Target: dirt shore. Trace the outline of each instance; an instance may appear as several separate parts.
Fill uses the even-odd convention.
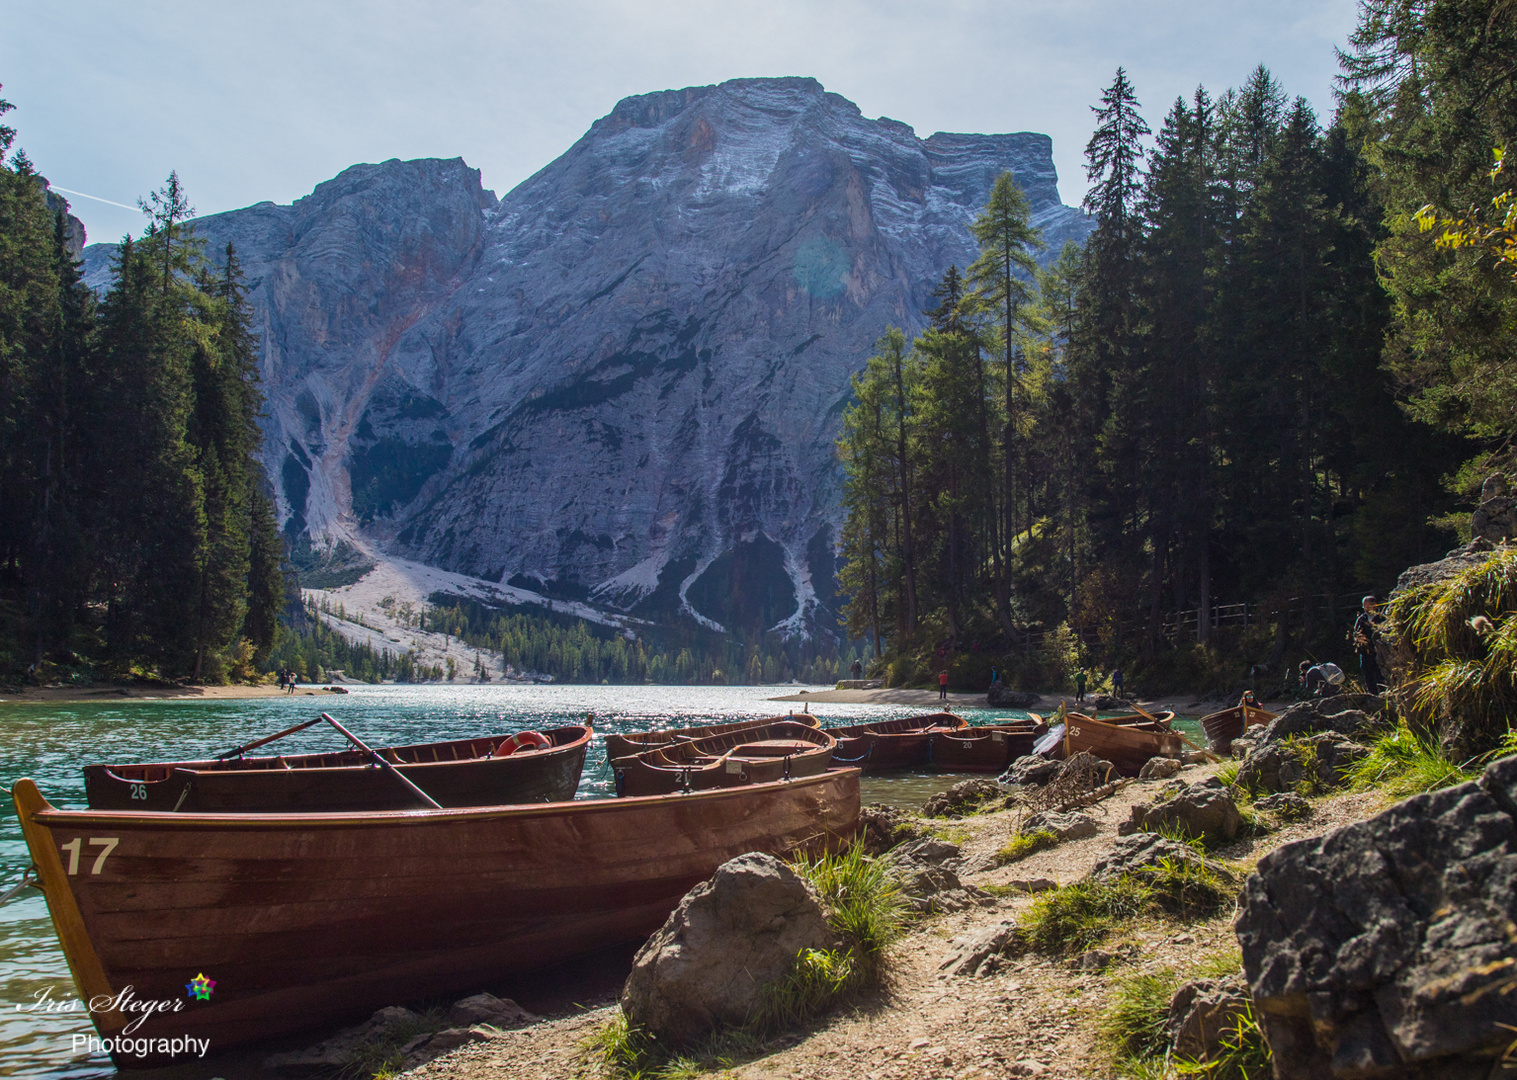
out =
[[[76,704],[134,700],[171,700],[175,699],[216,700],[248,699],[280,696],[286,693],[273,683],[264,685],[190,686],[116,685],[85,687],[32,687],[20,691],[0,694],[0,704]],[[299,687],[294,694],[302,696],[338,696],[332,692],[314,685]]]
[[[1231,909],[1209,919],[1186,922],[1148,917],[1127,925],[1100,946],[1116,957],[1105,971],[1082,970],[1073,959],[1025,954],[988,977],[949,977],[939,969],[955,940],[1019,916],[1032,902],[1031,897],[999,895],[994,905],[921,920],[893,948],[893,974],[890,989],[824,1021],[814,1030],[781,1039],[756,1058],[728,1063],[708,1075],[756,1080],[969,1080],[1029,1076],[1053,1080],[1094,1080],[1113,1076],[1110,1060],[1096,1038],[1096,1027],[1119,979],[1169,968],[1182,972],[1236,952]],[[455,1051],[405,1075],[421,1080],[558,1080],[602,1075],[602,1068],[584,1051],[584,1040],[614,1017],[617,1002],[609,995],[535,1024]],[[1010,865],[998,865],[995,854],[1019,824],[1016,809],[981,814],[959,821],[934,820],[931,827],[963,848],[963,882],[1005,894],[1010,883],[1044,878],[1067,885],[1085,875],[1116,838],[1116,829],[1134,803],[1149,800],[1161,782],[1136,782],[1091,809],[1100,824],[1097,836],[1060,845]],[[1384,797],[1370,791],[1314,799],[1311,819],[1263,836],[1239,840],[1212,854],[1248,867],[1275,847],[1372,815],[1384,806]],[[1215,764],[1188,766],[1180,776],[1194,782],[1217,770]]]

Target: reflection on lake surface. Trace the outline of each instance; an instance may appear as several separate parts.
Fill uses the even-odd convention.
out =
[[[81,767],[86,763],[207,758],[327,711],[370,745],[392,745],[559,726],[577,722],[593,711],[598,734],[769,717],[803,707],[766,700],[795,687],[536,686],[489,685],[353,686],[348,696],[298,696],[225,701],[117,701],[73,705],[0,703],[0,776],[7,789],[17,777],[31,776],[55,806],[81,809],[85,804]],[[0,1075],[77,1078],[112,1074],[108,1058],[74,1055],[71,1037],[94,1031],[82,1011],[25,1010],[42,994],[61,1004],[74,1000],[74,988],[40,893],[32,891],[0,907]],[[956,774],[910,774],[865,778],[863,800],[915,805],[962,777]],[[8,794],[0,811],[0,890],[16,882],[29,861]],[[925,710],[909,706],[813,704],[810,708],[828,726],[918,714]],[[600,739],[587,757],[579,798],[610,797],[613,784]],[[342,748],[340,736],[323,724],[281,740],[277,749],[292,754]],[[961,710],[973,724],[1027,714],[1017,710],[979,708]]]

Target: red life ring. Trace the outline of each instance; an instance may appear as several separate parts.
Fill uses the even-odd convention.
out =
[[[524,731],[503,740],[495,747],[494,757],[506,757],[523,748],[538,749],[550,746],[550,741],[544,736],[534,731]]]

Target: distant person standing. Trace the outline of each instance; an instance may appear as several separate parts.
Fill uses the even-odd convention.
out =
[[[948,671],[944,669],[939,672],[940,701],[946,701],[948,694]]]
[[[1074,677],[1074,681],[1076,690],[1076,700],[1077,704],[1083,704],[1085,699],[1085,692],[1087,680],[1086,673],[1083,668],[1077,671]]]
[[[284,669],[279,669],[277,672],[277,679],[278,687],[282,692],[285,688],[286,684],[286,674]]]
[[[861,680],[863,676],[863,668],[861,663],[857,658],[851,665],[850,671],[852,679],[857,680]]]
[[[1378,665],[1376,653],[1377,628],[1386,618],[1379,612],[1380,603],[1374,595],[1363,597],[1361,613],[1357,616],[1352,632],[1353,643],[1357,654],[1361,677],[1367,692],[1377,695],[1385,690],[1385,683]]]
[[[1124,679],[1122,669],[1119,667],[1113,670],[1111,678],[1114,696],[1121,698],[1124,696]]]

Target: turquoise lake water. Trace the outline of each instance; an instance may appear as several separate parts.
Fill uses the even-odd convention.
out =
[[[640,730],[677,721],[681,726],[779,715],[801,707],[766,700],[796,687],[624,687],[488,685],[354,686],[346,697],[285,697],[227,701],[118,701],[76,705],[0,704],[0,775],[7,793],[14,779],[31,776],[54,806],[79,809],[85,806],[81,766],[88,763],[194,759],[211,756],[327,711],[370,745],[391,745],[558,726],[579,721],[593,711],[597,733]],[[56,1003],[73,1001],[75,992],[40,893],[30,890],[0,908],[0,1075],[75,1080],[115,1075],[108,1058],[73,1053],[73,1036],[93,1032],[83,1013],[29,1009],[43,994]],[[916,804],[962,777],[937,773],[866,777],[863,800]],[[0,891],[17,881],[29,860],[8,794],[0,808]],[[811,705],[826,726],[921,713],[915,706]],[[609,797],[613,783],[598,739],[586,762],[579,798]],[[341,737],[324,724],[280,741],[285,753],[341,749]],[[1018,710],[961,709],[972,724],[1026,714]],[[232,1072],[220,1064],[174,1072],[185,1080],[202,1080]]]

